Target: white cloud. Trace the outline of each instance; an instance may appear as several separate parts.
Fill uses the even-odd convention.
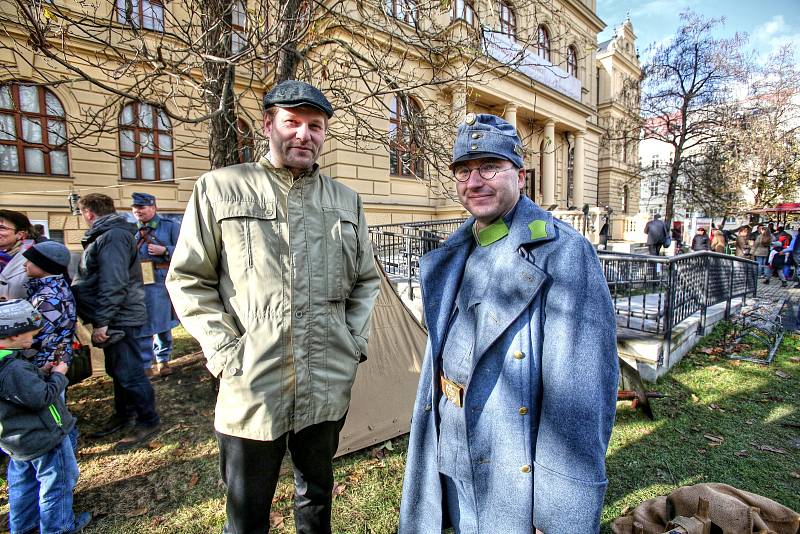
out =
[[[783,15],[776,15],[766,22],[756,27],[751,34],[751,38],[757,53],[759,57],[759,61],[763,63],[767,61],[768,57],[776,52],[782,47],[788,45],[792,45],[796,51],[800,51],[800,33],[792,32],[796,29],[787,25]]]

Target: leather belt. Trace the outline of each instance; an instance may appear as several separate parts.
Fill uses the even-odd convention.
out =
[[[465,386],[452,381],[446,378],[443,373],[440,372],[440,382],[442,393],[449,401],[459,408],[463,407],[463,401]]]

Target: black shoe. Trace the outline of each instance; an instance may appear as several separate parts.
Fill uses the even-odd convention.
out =
[[[781,287],[787,287],[788,283],[785,281],[781,281]]]
[[[769,279],[765,279],[764,282],[765,285],[769,285],[770,282]]]
[[[127,450],[145,444],[161,430],[161,423],[150,426],[136,425],[131,433],[117,442],[114,446],[115,450]]]
[[[105,422],[101,428],[94,432],[88,434],[88,438],[101,438],[113,434],[122,430],[127,427],[135,425],[135,417],[125,418],[120,417],[116,415],[113,415]]]

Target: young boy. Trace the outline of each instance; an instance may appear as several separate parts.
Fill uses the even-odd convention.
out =
[[[69,286],[68,270],[70,259],[69,250],[62,244],[52,241],[47,241],[34,245],[22,253],[28,261],[24,266],[29,278],[26,284],[28,300],[42,316],[43,320],[42,328],[35,337],[31,348],[23,354],[27,357],[33,357],[33,363],[38,367],[59,362],[71,363],[77,316],[75,300]]]
[[[24,534],[38,529],[43,533],[78,533],[91,521],[91,513],[85,512],[77,516],[72,512],[73,490],[78,478],[78,468],[69,435],[75,423],[63,400],[63,392],[67,384],[66,376],[67,364],[60,362],[52,367],[50,374],[45,373],[21,355],[20,351],[30,347],[36,333],[41,329],[42,317],[28,301],[16,300],[0,301],[0,447],[11,457],[8,468],[9,526],[12,534]]]

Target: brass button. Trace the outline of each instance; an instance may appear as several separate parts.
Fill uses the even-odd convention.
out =
[[[529,473],[531,470],[531,466],[526,464],[527,465],[523,465],[520,469],[520,472],[525,473]]]
[[[480,139],[481,135],[477,133],[473,133],[471,136],[472,139]]]
[[[516,359],[521,360],[525,358],[525,354],[523,352],[519,351],[515,351],[512,356]]]
[[[474,145],[471,145],[470,149],[473,150],[477,150],[478,146],[477,148],[477,145],[472,144]]]
[[[519,414],[522,415],[526,415],[528,412],[528,408],[526,407],[520,407],[519,410]]]

